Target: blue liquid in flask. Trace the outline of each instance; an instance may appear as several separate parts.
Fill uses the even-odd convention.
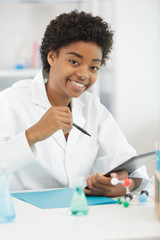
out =
[[[88,205],[86,197],[84,192],[82,186],[76,186],[74,189],[74,191],[70,207],[69,211],[71,215],[78,216],[83,216],[88,214]]]
[[[158,150],[160,149],[156,150],[156,159],[157,171],[160,171],[160,150]]]
[[[10,192],[7,181],[7,177],[5,172],[0,172],[0,223],[4,223],[11,222],[15,217],[15,213],[13,204]]]

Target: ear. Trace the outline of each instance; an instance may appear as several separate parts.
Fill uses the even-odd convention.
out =
[[[47,56],[47,60],[50,66],[52,66],[54,63],[55,56],[56,56],[54,51],[50,51],[52,52],[49,52]]]

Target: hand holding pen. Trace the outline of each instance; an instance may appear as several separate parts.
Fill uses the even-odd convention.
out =
[[[72,122],[72,114],[69,108],[67,107],[52,107],[47,110],[47,111],[38,122],[25,131],[26,135],[29,145],[31,146],[36,143],[40,141],[44,140],[48,138],[61,128],[65,134],[69,133],[71,130],[73,126],[85,134],[86,134],[90,136],[90,134],[88,133],[83,129],[79,126]]]
[[[29,145],[31,146],[36,143],[40,141],[42,141],[50,137],[51,136],[60,129],[62,129],[64,133],[65,134],[69,133],[73,127],[72,113],[68,107],[54,107],[52,106],[46,111],[39,121],[28,129],[26,131],[26,135]]]

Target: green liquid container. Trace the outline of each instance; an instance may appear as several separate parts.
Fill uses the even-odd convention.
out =
[[[80,183],[79,185],[78,182],[75,186],[73,196],[71,202],[71,204],[69,210],[70,215],[77,216],[83,216],[88,214],[88,204],[83,188]]]

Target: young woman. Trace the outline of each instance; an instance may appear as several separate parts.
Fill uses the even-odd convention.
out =
[[[110,112],[101,104],[99,99],[87,91],[96,81],[101,66],[108,57],[112,47],[112,41],[113,33],[106,22],[99,17],[95,17],[90,14],[83,12],[71,11],[73,12],[61,14],[50,22],[46,29],[40,50],[43,68],[34,79],[19,81],[10,88],[0,93],[0,109],[1,113],[0,122],[0,150],[1,160],[6,160],[7,170],[9,177],[10,187],[15,190],[66,187],[72,187],[74,184],[75,177],[84,176],[89,189],[85,189],[86,194],[109,196],[119,196],[125,194],[125,190],[122,185],[112,186],[110,182],[111,177],[116,175],[120,180],[129,175],[125,170],[114,174],[107,178],[102,175],[114,166],[118,165],[136,154],[135,150],[129,145]],[[142,178],[147,176],[145,170],[142,168],[134,172],[132,176],[136,177],[132,182],[131,191],[140,184]],[[73,126],[73,122],[86,130],[91,136],[86,135]]]

